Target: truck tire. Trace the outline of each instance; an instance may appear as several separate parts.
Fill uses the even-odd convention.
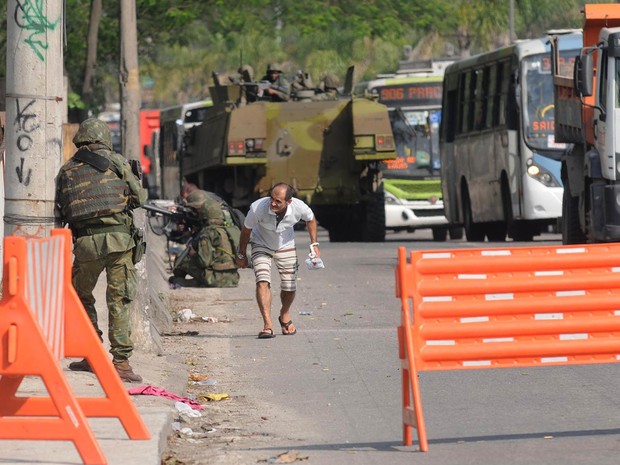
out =
[[[386,229],[385,206],[385,200],[383,190],[372,194],[370,198],[362,203],[361,208],[361,240],[365,242],[385,242]]]
[[[562,243],[566,245],[575,244],[582,244],[587,242],[586,236],[581,229],[579,222],[579,198],[570,195],[570,191],[566,182],[563,193],[561,230],[562,234]]]

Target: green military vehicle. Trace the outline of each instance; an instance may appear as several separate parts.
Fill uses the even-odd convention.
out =
[[[287,182],[296,189],[299,197],[311,206],[320,225],[328,230],[331,241],[366,241],[379,242],[385,240],[385,214],[380,162],[397,157],[387,107],[373,100],[351,97],[353,68],[349,68],[342,99],[327,101],[311,101],[307,90],[298,93],[300,98],[286,102],[252,101],[251,96],[261,84],[243,82],[221,86],[215,76],[216,85],[210,89],[213,107],[208,108],[202,124],[195,126],[187,136],[181,162],[182,177],[202,188],[220,195],[232,206],[245,210],[258,198],[267,195],[271,186],[278,182]]]

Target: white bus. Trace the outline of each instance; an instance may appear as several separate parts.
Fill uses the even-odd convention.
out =
[[[563,191],[560,172],[560,157],[566,145],[554,143],[554,100],[551,62],[550,39],[544,38],[521,41],[494,51],[459,61],[449,66],[445,71],[442,103],[442,121],[440,131],[440,165],[445,213],[451,226],[463,225],[468,241],[503,241],[507,235],[517,241],[531,241],[533,237],[557,225],[561,216]],[[580,32],[572,32],[560,36],[560,52],[567,66],[572,66],[582,41]]]
[[[448,222],[444,214],[441,188],[438,137],[441,115],[442,91],[444,68],[455,60],[414,61],[415,68],[401,71],[395,75],[387,75],[368,82],[361,83],[356,86],[356,95],[375,98],[388,107],[398,158],[382,163],[383,187],[385,194],[386,229],[395,231],[406,230],[411,232],[420,229],[432,229],[433,237],[435,241],[445,241],[448,231]],[[462,238],[462,227],[450,229],[450,238]]]
[[[202,122],[205,116],[205,109],[213,105],[211,99],[193,102],[161,109],[160,118],[159,147],[159,170],[161,177],[159,198],[174,200],[180,195],[181,183],[181,154],[183,146],[183,138],[186,131],[190,128]]]

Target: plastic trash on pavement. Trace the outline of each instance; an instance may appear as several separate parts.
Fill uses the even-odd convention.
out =
[[[178,401],[175,403],[175,407],[180,414],[184,414],[190,417],[200,417],[202,416],[201,412],[198,411],[193,409],[188,405],[182,402]]]

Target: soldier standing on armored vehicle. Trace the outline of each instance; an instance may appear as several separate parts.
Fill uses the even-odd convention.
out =
[[[133,351],[130,324],[130,305],[137,292],[137,276],[135,266],[140,257],[135,256],[133,252],[143,247],[136,247],[135,230],[131,211],[145,204],[147,193],[141,186],[139,165],[132,165],[121,155],[113,151],[110,131],[104,122],[95,118],[90,118],[82,122],[73,140],[78,149],[75,155],[62,166],[57,177],[56,196],[57,213],[63,225],[68,223],[74,238],[72,279],[73,285],[96,331],[101,339],[103,334],[99,327],[93,292],[102,271],[106,269],[107,285],[106,297],[109,315],[108,333],[113,359],[113,364],[122,380],[132,382],[142,382],[142,377],[135,373],[128,361]],[[92,371],[87,359],[68,364],[72,371]]]
[[[262,91],[266,94],[269,100],[276,102],[284,102],[290,100],[290,85],[286,78],[282,75],[282,71],[278,65],[270,64],[267,69],[266,75],[261,79],[264,81],[268,81],[271,85]]]

